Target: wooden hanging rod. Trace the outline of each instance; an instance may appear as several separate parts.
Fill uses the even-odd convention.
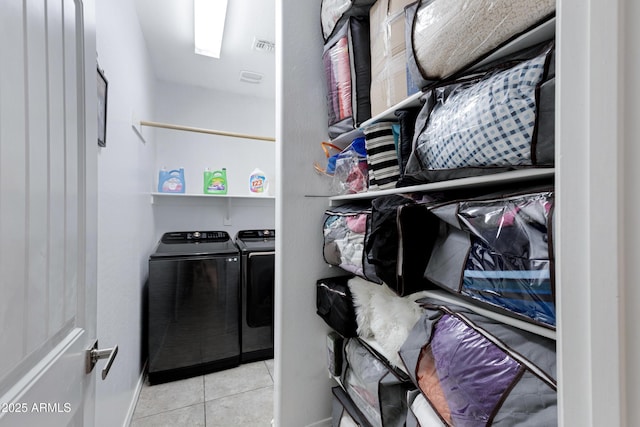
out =
[[[146,126],[169,129],[183,131],[195,132],[200,133],[210,134],[233,137],[248,139],[260,140],[267,141],[275,141],[275,138],[271,137],[260,136],[237,133],[215,130],[177,125],[156,122],[148,121],[140,121],[140,126]]]

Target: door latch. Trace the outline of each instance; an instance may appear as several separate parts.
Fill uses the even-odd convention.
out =
[[[118,347],[117,345],[111,348],[103,349],[98,349],[98,340],[95,340],[94,344],[86,350],[85,357],[86,374],[91,373],[98,360],[108,358],[106,365],[102,370],[101,375],[103,380],[106,378],[113,363],[118,351]]]

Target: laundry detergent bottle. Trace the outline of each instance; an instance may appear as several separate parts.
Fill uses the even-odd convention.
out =
[[[159,171],[158,188],[158,192],[163,193],[185,193],[185,185],[184,170],[183,168],[171,170],[167,170],[165,166]]]
[[[266,195],[268,188],[268,181],[265,173],[261,169],[256,168],[251,172],[249,179],[249,189],[251,194],[262,195]]]
[[[212,171],[207,168],[204,172],[204,194],[227,194],[228,185],[227,184],[226,168],[219,170]]]

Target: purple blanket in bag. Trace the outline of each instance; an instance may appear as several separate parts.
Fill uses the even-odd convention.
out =
[[[399,353],[413,382],[445,424],[452,426],[557,426],[557,395],[555,341],[498,322],[461,307],[445,304],[434,298],[426,298],[420,301],[425,309],[424,315],[414,326]]]
[[[431,342],[431,349],[440,385],[446,398],[452,423],[457,426],[477,426],[479,421],[488,422],[493,411],[520,371],[519,364],[490,341],[453,316],[445,315],[439,321]]]

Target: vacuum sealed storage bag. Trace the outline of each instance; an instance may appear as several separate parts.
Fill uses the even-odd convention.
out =
[[[358,204],[346,204],[326,210],[324,214],[323,229],[323,256],[326,263],[339,267],[348,272],[375,283],[381,283],[375,272],[375,267],[366,259],[365,246],[368,234],[371,211],[370,206]]]
[[[446,305],[434,298],[422,299],[426,312],[415,325],[400,351],[400,355],[412,380],[446,426],[500,426],[509,427],[517,425],[544,426],[557,426],[557,382],[555,341],[502,323],[482,316],[467,309],[453,305]]]
[[[552,190],[506,195],[499,195],[444,203],[431,209],[432,213],[442,220],[439,235],[425,271],[425,277],[431,282],[448,291],[480,304],[485,308],[552,329],[556,327],[553,240],[552,235],[554,194]]]
[[[371,80],[370,65],[370,55],[369,22],[368,17],[350,17],[344,23],[324,45],[323,60],[327,91],[327,97],[329,136],[335,138],[342,134],[355,129],[364,121],[371,117],[370,98],[370,84]]]

